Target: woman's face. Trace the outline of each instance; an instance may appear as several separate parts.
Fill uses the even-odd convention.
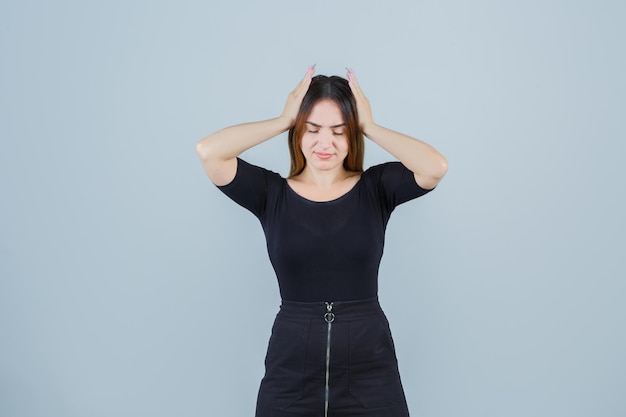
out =
[[[301,149],[307,162],[308,167],[320,170],[331,170],[339,167],[343,167],[343,162],[348,153],[348,142],[345,123],[339,105],[335,102],[327,98],[316,103],[313,107],[306,121],[306,129],[301,140]]]

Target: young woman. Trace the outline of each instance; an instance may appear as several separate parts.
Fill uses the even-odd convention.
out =
[[[282,114],[274,119],[229,127],[207,137],[198,143],[197,150],[208,176],[226,195],[258,217],[264,230],[270,259],[277,275],[282,302],[273,327],[265,362],[266,372],[261,384],[257,401],[256,417],[313,416],[406,417],[408,410],[400,379],[395,352],[387,320],[378,303],[378,270],[383,250],[385,228],[395,206],[425,194],[436,186],[447,171],[447,159],[426,143],[378,125],[373,120],[369,102],[361,90],[352,70],[348,70],[347,78],[314,76],[314,67],[310,67],[304,78],[289,95]],[[238,159],[242,152],[288,130],[291,170],[288,178]],[[363,169],[364,135],[399,160]]]

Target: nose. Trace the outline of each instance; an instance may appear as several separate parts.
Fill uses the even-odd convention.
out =
[[[318,140],[319,144],[326,148],[331,146],[333,139],[333,135],[330,129],[321,129],[319,133]]]

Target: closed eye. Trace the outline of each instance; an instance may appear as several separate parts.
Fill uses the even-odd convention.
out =
[[[343,132],[333,132],[334,135],[339,136],[341,136],[345,133]]]
[[[319,133],[319,130],[308,130],[309,133]]]

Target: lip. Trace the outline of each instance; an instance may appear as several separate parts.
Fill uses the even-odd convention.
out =
[[[328,159],[332,157],[333,155],[332,153],[316,152],[314,152],[317,157],[321,159]]]

